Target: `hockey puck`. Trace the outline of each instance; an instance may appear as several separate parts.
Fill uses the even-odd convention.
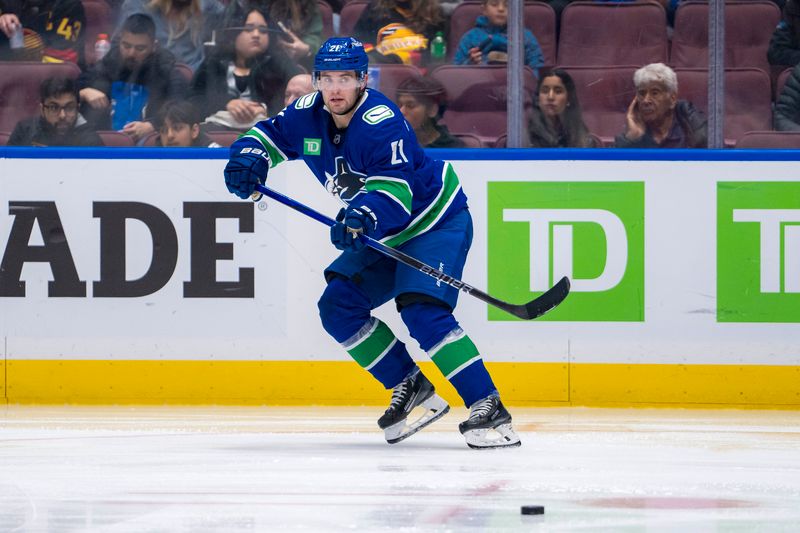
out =
[[[544,515],[544,506],[536,505],[522,505],[521,508],[521,515]]]

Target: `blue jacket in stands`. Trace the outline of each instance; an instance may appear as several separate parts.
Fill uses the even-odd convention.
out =
[[[454,64],[465,65],[469,64],[469,49],[476,47],[480,48],[482,55],[482,63],[486,64],[488,60],[488,54],[493,51],[507,53],[508,43],[507,26],[491,26],[486,16],[479,16],[476,20],[476,26],[465,34],[460,41],[454,57]],[[542,51],[538,41],[530,30],[525,29],[523,34],[524,46],[524,63],[533,69],[538,78],[538,70],[544,63]]]

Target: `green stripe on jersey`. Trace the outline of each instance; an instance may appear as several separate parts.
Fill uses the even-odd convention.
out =
[[[261,144],[268,153],[270,161],[270,168],[274,167],[278,164],[288,159],[272,142],[263,132],[255,127],[253,127],[242,136],[253,138]]]
[[[380,241],[391,247],[395,247],[427,231],[431,228],[439,221],[455,198],[461,187],[457,175],[450,164],[446,163],[444,167],[443,185],[438,195],[428,208],[421,213],[403,230],[399,233],[394,235],[386,237]]]
[[[364,368],[368,368],[380,359],[396,341],[396,337],[385,323],[373,317],[372,321],[359,331],[353,338],[342,344],[345,349],[356,362]]]
[[[480,356],[477,348],[468,336],[465,334],[455,338],[446,344],[439,346],[430,355],[432,360],[447,379],[451,378],[453,374],[468,362]]]
[[[412,192],[407,182],[401,179],[385,177],[371,177],[366,180],[365,187],[366,191],[379,191],[386,194],[403,206],[407,213],[411,214],[412,204]]]

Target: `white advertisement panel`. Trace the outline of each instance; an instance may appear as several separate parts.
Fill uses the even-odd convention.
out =
[[[522,303],[565,274],[573,279],[573,292],[560,307],[545,318],[528,322],[515,320],[464,294],[455,314],[488,361],[800,365],[800,242],[798,162],[714,161],[453,161],[469,200],[475,224],[475,239],[463,280],[500,298]],[[239,200],[226,192],[221,175],[225,160],[106,160],[2,159],[0,229],[3,256],[0,324],[7,359],[116,359],[349,360],[348,356],[322,331],[315,303],[324,286],[323,269],[336,255],[325,226],[272,201],[259,204]],[[333,217],[339,207],[301,163],[286,163],[270,172],[269,185]],[[390,303],[377,311],[419,359],[424,360]],[[755,267],[757,287],[745,286],[754,274],[738,275]],[[739,248],[755,247],[750,257]]]

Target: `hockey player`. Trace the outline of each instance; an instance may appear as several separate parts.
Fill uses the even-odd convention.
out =
[[[367,87],[368,59],[360,40],[338,37],[327,40],[315,56],[313,76],[315,92],[301,97],[275,117],[258,123],[231,146],[231,156],[223,174],[229,191],[244,199],[250,198],[257,183],[264,183],[269,169],[286,160],[302,158],[320,182],[345,205],[331,230],[331,242],[343,252],[325,271],[327,286],[318,303],[323,328],[362,366],[387,389],[393,389],[391,403],[377,422],[389,443],[397,443],[443,416],[450,409],[386,324],[370,312],[392,298],[411,335],[451,383],[470,410],[469,418],[458,426],[471,448],[518,446],[520,441],[477,349],[452,315],[459,291],[367,248],[358,235],[362,233],[399,249],[459,279],[472,241],[472,223],[465,195],[450,164],[429,158],[418,144],[415,135],[396,106],[382,94]],[[425,413],[411,421],[410,412],[420,405]]]

